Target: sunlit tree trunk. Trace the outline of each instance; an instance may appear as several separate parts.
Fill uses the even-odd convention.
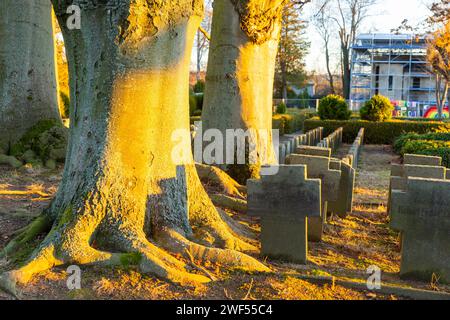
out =
[[[25,267],[4,276],[3,283],[26,282],[35,273],[63,263],[89,264],[94,263],[113,265],[131,260],[140,266],[142,271],[150,272],[174,282],[195,281],[207,281],[204,276],[190,273],[188,267],[168,254],[159,247],[203,261],[215,261],[222,266],[237,265],[263,270],[264,266],[252,258],[233,251],[208,248],[188,240],[199,234],[203,244],[212,237],[211,244],[220,244],[224,247],[238,247],[220,219],[201,186],[192,161],[189,126],[188,87],[190,57],[195,33],[201,20],[203,2],[194,0],[156,2],[143,0],[118,1],[94,5],[79,1],[82,11],[82,29],[74,31],[63,29],[68,54],[72,108],[68,159],[59,191],[49,211],[55,222],[48,236]],[[53,0],[59,20],[64,20],[68,1]]]
[[[57,94],[57,87],[55,75],[55,59],[51,10],[51,4],[49,0],[28,0],[26,4],[22,1],[12,0],[1,0],[0,5],[0,148],[8,152],[9,147],[20,139],[26,131],[40,120],[59,118]]]
[[[218,129],[226,137],[226,130],[253,129],[255,134],[250,142],[256,146],[257,162],[274,163],[275,159],[272,143],[272,135],[273,89],[275,65],[281,26],[281,14],[285,1],[281,0],[268,1],[240,0],[216,0],[214,4],[214,10],[210,48],[207,73],[203,114],[203,130]],[[266,137],[261,137],[257,131],[266,132]]]

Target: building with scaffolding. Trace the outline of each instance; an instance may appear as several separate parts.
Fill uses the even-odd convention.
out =
[[[380,94],[389,98],[396,108],[396,116],[422,117],[427,110],[436,105],[436,84],[434,74],[430,71],[430,67],[426,60],[427,47],[425,37],[403,34],[399,35],[389,34],[360,34],[352,47],[352,66],[350,99],[353,110],[359,110],[361,106],[375,94]]]

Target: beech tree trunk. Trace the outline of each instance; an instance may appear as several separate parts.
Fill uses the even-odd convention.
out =
[[[224,248],[249,250],[254,247],[234,236],[212,204],[201,185],[192,160],[189,125],[188,91],[189,67],[193,40],[203,12],[203,2],[195,0],[169,1],[162,2],[142,0],[113,1],[90,3],[81,0],[75,3],[82,8],[82,29],[77,31],[63,30],[68,55],[72,105],[69,150],[63,178],[57,194],[47,214],[54,222],[52,230],[26,266],[3,276],[3,286],[10,288],[16,283],[26,283],[35,273],[63,263],[89,264],[94,263],[113,265],[132,260],[145,272],[150,272],[174,282],[195,281],[209,281],[204,275],[192,273],[191,269],[165,252],[161,248],[194,258],[198,261],[216,262],[222,266],[236,266],[262,271],[268,269],[253,258],[234,251],[211,248],[202,245],[217,245]],[[55,9],[62,26],[67,6],[72,2],[54,0]]]
[[[207,72],[203,114],[203,130],[218,129],[226,137],[226,130],[253,129],[256,134],[251,139],[250,144],[255,144],[258,160],[262,164],[271,164],[276,161],[272,144],[273,89],[276,58],[281,27],[281,14],[285,1],[281,0],[262,1],[246,0],[216,0],[214,4],[214,10],[208,66]],[[258,131],[267,132],[267,138],[259,136]]]
[[[55,59],[51,5],[50,0],[28,0],[26,4],[21,1],[13,0],[1,0],[0,5],[0,148],[7,152],[11,145],[18,141],[28,129],[41,120],[50,119],[59,119]]]

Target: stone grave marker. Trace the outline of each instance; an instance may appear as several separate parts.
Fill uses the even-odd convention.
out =
[[[450,283],[450,277],[450,181],[446,180],[417,178],[413,177],[407,179],[406,190],[392,190],[391,207],[392,214],[391,225],[393,229],[402,231],[402,254],[400,275],[405,278],[413,278],[431,281],[433,273],[438,277],[440,283]]]
[[[261,217],[261,232],[262,254],[275,258],[279,258],[298,263],[305,264],[307,260],[308,235],[308,219],[314,217],[321,217],[321,179],[307,179],[306,166],[302,165],[291,165],[287,166],[281,165],[277,175],[262,176],[260,180],[248,180],[247,184],[248,190],[248,215]]]
[[[329,201],[337,201],[339,186],[340,186],[341,172],[338,170],[334,170],[330,169],[330,158],[304,155],[297,155],[293,154],[286,158],[286,164],[291,165],[306,165],[307,169],[307,177],[311,179],[320,179],[322,182],[322,213],[320,217],[315,217],[308,220],[308,231],[309,241],[318,242],[322,240],[323,231],[323,227],[326,222],[327,214],[327,206]]]

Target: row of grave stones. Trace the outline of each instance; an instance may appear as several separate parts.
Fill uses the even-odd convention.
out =
[[[392,229],[401,232],[401,264],[400,273],[402,277],[429,280],[435,275],[439,282],[450,283],[450,179],[449,170],[442,166],[442,159],[438,157],[411,155],[405,155],[403,165],[393,164],[391,170],[388,210],[390,215],[390,224]]]
[[[330,135],[322,140],[317,144],[318,147],[327,148],[331,148],[334,153],[342,144],[343,138],[343,127],[339,128]]]
[[[317,242],[322,240],[324,226],[329,213],[334,213],[344,218],[352,210],[353,194],[355,182],[356,171],[346,159],[342,160],[333,158],[331,148],[326,148],[310,146],[299,146],[294,153],[286,157],[286,165],[280,165],[278,174],[273,176],[262,176],[261,180],[248,180],[248,209],[249,215],[261,217],[261,238],[263,255],[303,264],[307,262],[308,241]],[[332,135],[342,142],[342,130],[339,130]],[[357,138],[361,147],[362,135]]]
[[[320,127],[303,134],[288,134],[280,137],[279,151],[279,163],[284,165],[286,157],[295,152],[296,149],[300,146],[315,146],[321,141],[323,137],[323,133],[324,129]]]
[[[357,136],[350,148],[348,153],[344,158],[343,160],[348,162],[352,167],[356,169],[358,166],[358,161],[362,146],[364,141],[364,137],[365,129],[361,128],[359,131]]]

